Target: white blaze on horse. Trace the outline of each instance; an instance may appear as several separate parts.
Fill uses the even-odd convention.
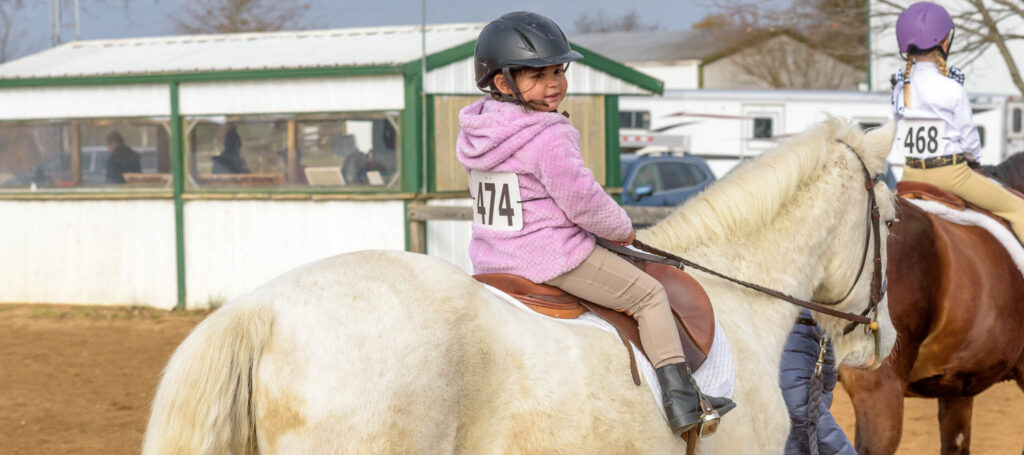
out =
[[[365,251],[324,259],[292,271],[227,304],[198,325],[170,359],[155,399],[143,446],[143,454],[358,453],[684,453],[685,443],[671,432],[649,389],[633,385],[627,353],[618,337],[600,329],[569,324],[514,308],[456,267],[437,258],[403,252]],[[738,169],[654,227],[638,234],[645,242],[740,279],[764,285],[803,299],[834,301],[853,290],[833,308],[859,314],[867,307],[872,263],[861,259],[865,240],[867,192],[859,155],[873,176],[883,171],[893,132],[891,126],[866,134],[843,121],[833,118]],[[800,309],[791,304],[694,271],[713,302],[717,320],[728,337],[737,371],[734,399],[739,407],[724,417],[717,435],[698,444],[698,451],[734,454],[782,452],[790,421],[778,385],[780,353]],[[847,321],[818,314],[818,320],[834,341],[837,358],[850,366],[874,367],[891,351],[895,338],[884,297],[877,308],[878,332],[858,328],[842,336]],[[874,186],[883,221],[894,217],[891,195],[883,184]]]

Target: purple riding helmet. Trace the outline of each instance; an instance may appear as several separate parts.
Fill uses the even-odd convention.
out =
[[[896,23],[896,34],[900,52],[906,54],[914,48],[920,50],[927,50],[939,45],[943,40],[954,28],[954,24],[950,15],[943,7],[931,2],[919,2],[911,5],[900,14]]]

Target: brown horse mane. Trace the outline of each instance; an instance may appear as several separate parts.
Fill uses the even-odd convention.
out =
[[[1024,152],[1019,152],[1012,155],[1001,163],[994,166],[986,166],[982,167],[982,171],[1000,181],[1010,187],[1019,191],[1024,191]]]

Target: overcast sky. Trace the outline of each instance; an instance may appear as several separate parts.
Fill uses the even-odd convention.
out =
[[[635,8],[643,23],[657,23],[661,28],[673,30],[689,28],[691,24],[701,19],[710,9],[705,1],[661,0],[634,0],[629,2],[604,0],[525,0],[505,1],[483,0],[426,0],[426,16],[428,24],[459,22],[487,22],[506,12],[517,10],[529,10],[551,17],[568,33],[572,33],[574,20],[586,12],[603,10],[608,17],[618,17]],[[94,0],[80,0],[82,5],[81,24],[81,36],[83,40],[130,37],[174,35],[169,15],[190,0],[131,0],[128,13],[120,0],[107,0],[101,3]],[[309,0],[314,8],[306,21],[314,28],[338,28],[364,26],[419,24],[421,20],[421,0]],[[49,47],[49,0],[27,0],[27,7],[16,13],[17,24],[14,31],[19,38],[14,46],[19,56]],[[74,37],[71,11],[65,11],[64,41],[70,41]]]

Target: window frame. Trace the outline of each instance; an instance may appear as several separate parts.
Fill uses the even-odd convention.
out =
[[[758,155],[776,146],[776,133],[783,134],[786,130],[785,124],[786,108],[784,104],[765,104],[756,103],[752,104],[743,104],[740,109],[744,120],[740,122],[739,135],[741,139],[743,153],[747,155]],[[755,129],[755,122],[756,118],[770,118],[772,123],[772,136],[767,138],[754,137]]]
[[[407,158],[404,153],[402,128],[406,110],[390,110],[356,111],[256,113],[252,114],[223,114],[181,115],[182,129],[181,145],[183,174],[183,194],[187,197],[215,196],[232,194],[247,195],[357,195],[384,194],[390,197],[403,193],[403,160]],[[244,187],[198,187],[191,184],[192,175],[190,167],[191,147],[190,133],[197,123],[190,125],[192,120],[216,117],[223,117],[239,119],[256,119],[260,121],[273,121],[282,120],[295,125],[296,137],[299,133],[299,125],[304,122],[327,121],[344,121],[346,116],[359,121],[359,116],[369,114],[378,115],[386,119],[389,114],[393,114],[395,127],[396,179],[394,185],[346,185],[342,186],[286,185]],[[286,172],[290,164],[286,163]]]
[[[630,186],[627,190],[633,193],[639,188],[637,176],[646,167],[653,167],[653,183],[649,186],[652,186],[652,195],[662,192],[662,187],[663,185],[660,170],[656,165],[660,162],[656,160],[649,160],[635,165],[635,169],[632,171],[633,177]]]
[[[626,111],[619,110],[620,118],[620,128],[629,129],[650,130],[651,122],[650,110],[624,110]],[[629,125],[622,124],[623,114],[629,117]],[[644,123],[639,120],[645,116],[646,117]]]
[[[134,195],[149,195],[159,197],[170,197],[173,193],[173,166],[167,173],[146,173],[149,174],[167,174],[167,182],[163,185],[135,185],[117,184],[87,185],[83,183],[83,166],[93,167],[96,156],[88,158],[89,163],[83,162],[84,155],[81,135],[81,126],[86,125],[101,126],[105,123],[121,124],[126,123],[135,126],[145,124],[154,127],[163,127],[168,137],[167,152],[172,163],[174,158],[171,134],[172,117],[168,116],[104,117],[30,119],[6,120],[0,121],[0,128],[13,127],[29,127],[54,125],[66,128],[68,148],[72,178],[72,185],[35,187],[30,186],[0,187],[0,196],[37,195],[41,196],[54,195],[68,195],[109,194],[115,198]],[[38,166],[41,162],[32,166]]]

